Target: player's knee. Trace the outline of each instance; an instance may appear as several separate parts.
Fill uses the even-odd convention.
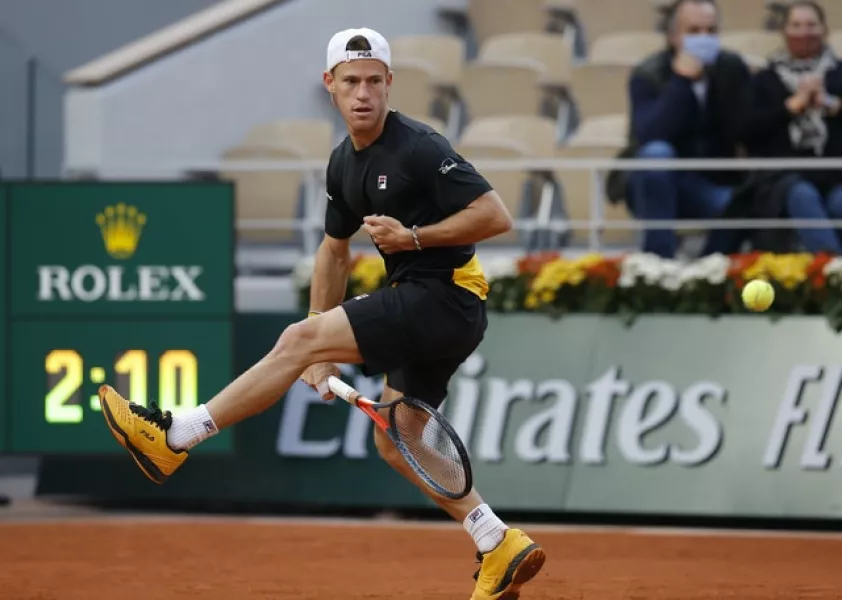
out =
[[[272,351],[273,355],[286,361],[293,361],[297,359],[305,362],[309,354],[312,350],[313,343],[317,338],[316,325],[311,321],[301,321],[286,328],[280,336],[275,345]]]

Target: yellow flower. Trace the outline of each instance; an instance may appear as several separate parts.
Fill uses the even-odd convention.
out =
[[[769,253],[763,253],[756,262],[745,271],[743,275],[746,280],[759,279],[774,280],[787,289],[793,289],[807,280],[807,269],[814,259],[813,255],[806,253],[776,255]]]
[[[547,288],[556,289],[565,285],[577,286],[586,279],[588,268],[603,261],[603,256],[596,254],[588,254],[576,259],[570,260],[560,258],[544,264],[533,281],[531,286],[533,290],[541,290]]]

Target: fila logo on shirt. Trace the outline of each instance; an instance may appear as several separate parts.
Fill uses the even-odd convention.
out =
[[[378,178],[378,189],[381,190],[386,190],[387,188],[387,176],[385,175],[380,175]]]

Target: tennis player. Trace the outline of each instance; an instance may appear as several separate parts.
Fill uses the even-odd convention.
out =
[[[485,302],[488,286],[475,254],[475,243],[508,231],[513,225],[508,211],[490,184],[433,129],[388,107],[388,97],[392,80],[390,47],[385,38],[372,29],[349,29],[335,34],[329,43],[323,82],[350,133],[333,151],[327,169],[327,202],[324,239],[318,249],[311,285],[311,308],[308,318],[285,329],[271,352],[205,404],[173,417],[153,404],[148,408],[129,403],[109,386],[100,388],[100,398],[107,425],[149,479],[162,484],[186,459],[191,448],[221,430],[270,408],[299,377],[329,400],[334,396],[326,386],[328,375],[341,375],[335,363],[360,364],[367,375],[386,374],[383,403],[407,394],[437,407],[445,400],[449,379],[481,342],[487,326]],[[422,484],[386,435],[375,427],[375,441],[380,455],[462,525],[475,541],[479,564],[472,600],[517,600],[522,585],[534,577],[543,565],[546,552],[521,530],[507,527],[475,491],[457,502],[436,495]],[[387,287],[343,303],[350,267],[350,239],[362,226],[383,256],[387,273]]]

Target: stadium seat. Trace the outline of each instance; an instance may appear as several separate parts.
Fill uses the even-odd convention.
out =
[[[721,32],[726,32],[748,30],[767,29],[774,15],[767,0],[718,0],[721,17]]]
[[[478,59],[485,62],[522,64],[541,71],[540,83],[550,86],[563,87],[569,84],[572,55],[569,41],[559,34],[543,32],[530,32],[526,33],[513,33],[501,34],[489,37],[480,48]]]
[[[479,51],[478,61],[499,64],[515,64],[535,69],[539,74],[539,84],[541,88],[541,114],[551,116],[557,123],[558,138],[563,139],[567,133],[573,101],[570,86],[570,76],[573,60],[573,50],[569,40],[560,34],[546,32],[501,34],[488,38]]]
[[[627,90],[628,80],[633,67],[625,64],[606,64],[589,62],[574,67],[572,71],[572,88],[577,108],[580,122],[591,117],[615,114],[627,114],[629,109],[629,103]]]
[[[286,220],[298,218],[299,200],[303,173],[295,171],[245,171],[226,169],[225,163],[229,161],[256,160],[301,160],[306,157],[299,147],[278,144],[263,146],[253,144],[247,145],[243,144],[228,150],[222,156],[222,167],[219,174],[222,179],[234,182],[236,189],[236,220]],[[237,234],[239,242],[268,243],[294,243],[300,238],[298,232],[290,228],[252,230],[248,229],[239,229]]]
[[[739,53],[750,67],[754,70],[764,69],[768,62],[768,57],[777,50],[781,48],[782,40],[780,33],[771,31],[753,30],[747,31],[731,31],[722,33],[721,38],[723,47]]]
[[[597,215],[592,213],[591,199],[595,182],[590,171],[586,169],[557,169],[554,174],[563,191],[564,205],[567,216],[570,220],[582,221],[595,219]],[[577,143],[558,149],[557,157],[577,159],[588,158],[614,158],[623,146],[609,142],[601,144],[599,140],[587,141],[583,138]],[[604,183],[608,173],[599,172],[598,181],[603,188],[600,206],[603,220],[623,221],[633,219],[623,202],[615,206],[608,201],[604,193]],[[610,229],[602,231],[600,237],[601,244],[616,247],[634,247],[638,240],[638,234],[633,230]],[[580,247],[588,244],[590,232],[586,229],[578,229],[571,232],[570,243]]]
[[[434,77],[430,71],[414,62],[405,63],[399,60],[393,60],[393,84],[389,96],[389,102],[391,107],[408,114],[431,114],[433,102],[435,96]]]
[[[563,158],[613,158],[626,146],[628,137],[629,117],[625,114],[614,114],[586,119],[568,141],[566,147],[558,149],[557,156]],[[571,219],[580,220],[591,219],[590,196],[593,181],[589,172],[585,170],[557,170],[555,176],[564,189],[566,208]],[[632,231],[608,230],[602,233],[601,241],[610,245],[627,246],[634,244],[636,240],[636,233]],[[606,199],[602,206],[604,218],[612,220],[625,220],[631,218],[625,205],[612,206]],[[585,230],[573,231],[571,242],[575,244],[587,243],[589,232]],[[600,172],[600,181],[604,182],[607,174]]]
[[[540,72],[530,67],[519,65],[490,63],[475,61],[466,65],[460,87],[460,94],[466,105],[470,120],[477,118],[502,115],[541,115],[543,90],[540,84],[541,76]]]
[[[481,47],[487,39],[495,35],[506,33],[541,32],[547,30],[549,23],[549,15],[546,5],[546,0],[469,0],[468,15],[477,45]]]
[[[573,6],[589,48],[595,40],[604,35],[625,32],[644,32],[655,31],[658,19],[658,15],[651,0],[573,0]]]
[[[279,147],[284,148],[295,147],[297,152],[305,158],[315,160],[328,158],[333,148],[333,124],[327,120],[301,118],[303,119],[285,119],[258,124],[248,131],[241,142],[241,146],[250,147]]]
[[[515,115],[500,116],[474,119],[465,129],[460,139],[460,144],[491,145],[495,144],[518,150],[521,156],[536,158],[552,158],[555,151],[555,123],[547,117]]]
[[[464,39],[456,35],[440,34],[408,35],[396,37],[391,44],[393,60],[407,66],[414,66],[428,71],[431,76],[431,105],[425,113],[438,120],[444,121],[444,127],[440,133],[452,134],[458,131],[461,111],[458,89],[466,59],[467,46]]]
[[[588,61],[595,63],[628,64],[635,65],[652,54],[665,48],[665,42],[663,34],[657,32],[632,31],[612,33],[601,35],[592,42]]]
[[[432,74],[432,83],[437,86],[456,86],[460,79],[466,53],[464,40],[454,35],[406,35],[397,37],[390,42],[393,60],[407,65],[416,62],[419,67],[425,68]]]
[[[626,145],[628,139],[629,117],[625,114],[611,114],[589,118],[581,123],[574,134],[569,139],[566,145],[570,147],[612,147],[618,150]]]

